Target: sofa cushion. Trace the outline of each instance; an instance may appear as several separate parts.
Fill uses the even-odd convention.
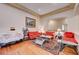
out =
[[[70,38],[74,38],[74,33],[70,32],[66,32],[65,31],[64,36]]]
[[[40,36],[40,33],[38,32],[29,32],[28,34],[30,39],[35,39],[35,38]]]
[[[78,43],[77,42],[74,36],[74,33],[70,32],[65,32],[64,35],[64,40],[69,41],[74,43]]]
[[[46,32],[46,35],[53,36],[54,36],[54,32]]]
[[[70,38],[64,37],[64,40],[69,41],[74,43],[78,43],[77,42],[75,38]]]

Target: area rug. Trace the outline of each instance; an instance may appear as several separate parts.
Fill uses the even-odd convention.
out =
[[[34,43],[33,44],[49,52],[55,55],[58,55],[60,50],[60,45],[54,40],[50,40],[52,41],[46,42],[41,46]]]
[[[56,40],[52,40],[48,42],[46,42],[41,46],[34,43],[35,45],[51,53],[55,55],[59,55],[60,54],[61,56],[60,52],[61,52],[65,53],[62,55],[78,55],[76,49],[75,51],[73,46],[71,49],[71,46],[65,46],[61,51],[60,48],[61,50],[61,45],[56,42]]]

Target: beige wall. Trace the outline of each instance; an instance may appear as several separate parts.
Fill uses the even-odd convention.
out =
[[[46,31],[55,31],[59,28],[62,28],[62,24],[64,24],[64,19],[60,18],[56,19],[50,20],[49,19],[48,24],[45,28],[48,30]],[[61,20],[60,21],[60,19],[61,19]]]
[[[79,15],[76,15],[70,18],[66,19],[67,29],[67,31],[74,32],[75,33],[75,37],[78,42],[79,42]]]
[[[74,16],[70,18],[66,19],[67,29],[69,31],[70,31],[74,32],[79,33],[79,15],[75,15],[77,16]]]
[[[74,11],[75,15],[79,15],[79,3],[74,9]]]
[[[63,24],[67,24],[68,25],[67,29],[68,31],[79,32],[79,25],[78,27],[79,23],[79,16],[74,16],[73,14],[73,10],[71,10],[57,14],[49,16],[49,17],[42,18],[36,17],[27,13],[23,12],[9,6],[2,4],[0,4],[0,32],[6,32],[10,29],[9,28],[13,26],[17,28],[17,30],[20,30],[18,31],[22,30],[22,29],[25,25],[25,17],[30,17],[36,19],[36,28],[30,28],[30,31],[34,31],[39,30],[42,25],[45,29],[46,30],[54,31],[55,30],[58,28],[59,25],[59,27]],[[67,19],[64,20],[65,17]],[[63,19],[61,19],[62,17]],[[49,24],[50,23],[52,24]]]
[[[73,10],[70,10],[68,11],[57,14],[53,15],[43,18],[40,19],[40,23],[42,27],[43,25],[46,31],[49,31],[47,30],[53,31],[57,29],[59,24],[59,28],[62,24],[65,24],[65,20],[63,19],[68,18],[73,16]],[[51,21],[53,21],[53,24],[49,25],[50,20]]]
[[[3,32],[1,33],[9,31],[9,28],[13,26],[16,27],[17,30],[19,31],[23,30],[22,29],[25,25],[25,19],[26,17],[30,17],[36,19],[36,28],[38,28],[39,24],[39,17],[36,17],[27,13],[23,12],[12,7],[8,6],[4,4],[0,4],[0,33]],[[31,29],[34,30],[35,30],[35,28]]]

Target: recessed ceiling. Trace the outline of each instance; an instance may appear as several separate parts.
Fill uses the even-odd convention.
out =
[[[32,10],[37,13],[41,15],[44,15],[42,14],[48,13],[55,10],[66,6],[70,4],[68,3],[20,3],[21,5]]]

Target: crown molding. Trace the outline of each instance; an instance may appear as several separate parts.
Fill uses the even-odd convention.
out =
[[[39,14],[26,7],[23,6],[17,3],[3,3],[5,4],[12,7],[17,9],[28,13],[35,16],[39,16]]]
[[[46,17],[60,13],[73,9],[74,9],[75,3],[71,3],[68,5],[64,7],[58,9],[45,14],[41,15],[40,15],[32,10],[19,4],[20,3],[3,3],[5,4],[12,7],[25,12],[38,17],[42,18]]]
[[[77,15],[79,15],[79,4],[77,3],[76,2],[73,12],[74,12],[74,16]]]
[[[72,3],[62,8],[60,8],[56,10],[50,12],[39,16],[42,18],[47,17],[53,15],[60,13],[65,12],[69,10],[74,9],[75,3]]]

